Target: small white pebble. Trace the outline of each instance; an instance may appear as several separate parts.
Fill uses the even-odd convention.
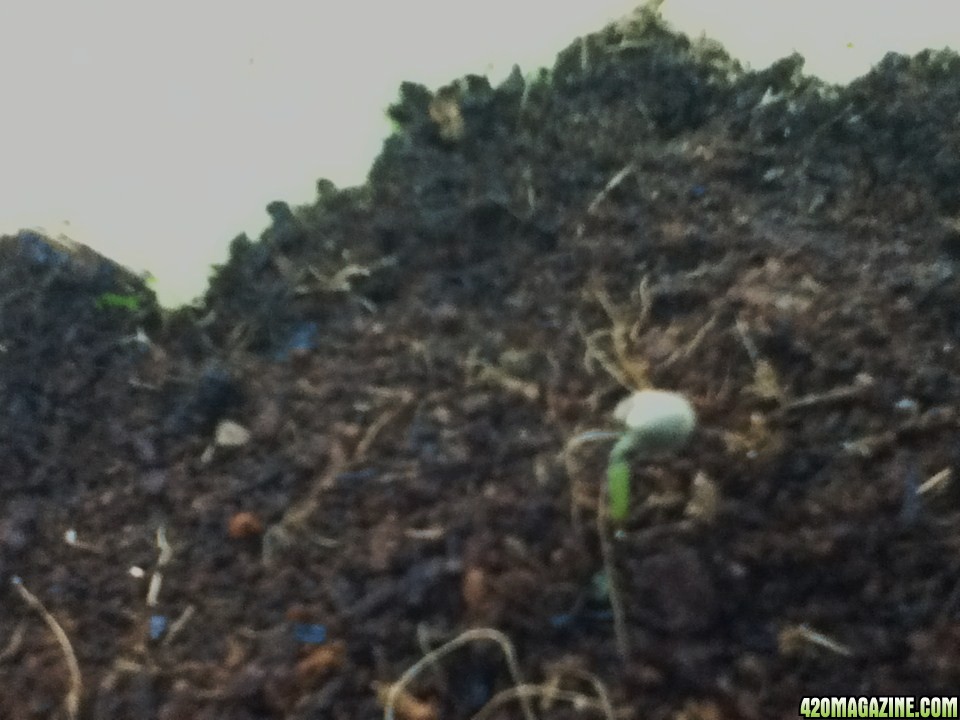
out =
[[[216,429],[215,440],[217,446],[224,447],[238,447],[246,444],[250,438],[250,432],[244,427],[230,420],[224,420],[219,423]]]
[[[67,544],[72,546],[76,545],[78,538],[77,533],[75,529],[69,529],[64,532],[64,540]]]
[[[895,409],[905,412],[912,412],[917,410],[918,406],[917,402],[911,398],[904,397],[897,401],[894,405]]]
[[[139,579],[145,577],[145,572],[142,567],[136,566],[131,566],[128,571],[129,575],[134,578]]]

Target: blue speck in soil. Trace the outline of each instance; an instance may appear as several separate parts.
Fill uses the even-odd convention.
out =
[[[313,644],[321,644],[326,641],[327,633],[325,626],[317,624],[299,623],[295,623],[293,627],[294,634],[297,640],[304,643]]]
[[[168,618],[163,615],[152,615],[149,620],[149,636],[151,640],[157,640],[165,634],[168,624]]]
[[[313,322],[304,322],[297,325],[282,346],[275,351],[273,358],[276,361],[282,361],[288,359],[291,353],[311,350],[316,347],[317,337],[319,330],[317,323]]]
[[[22,230],[16,235],[21,245],[21,252],[37,265],[46,266],[65,266],[69,261],[69,256],[64,252],[54,247],[40,234],[27,230]]]
[[[571,625],[575,619],[575,615],[572,613],[562,613],[550,617],[549,621],[552,628],[557,629],[563,629]]]

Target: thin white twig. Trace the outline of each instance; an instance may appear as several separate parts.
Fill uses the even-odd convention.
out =
[[[585,680],[593,686],[604,714],[609,720],[613,720],[615,716],[614,710],[607,687],[600,678],[593,673],[585,670],[567,670],[566,674],[575,676]]]
[[[69,720],[76,720],[79,714],[80,702],[83,692],[82,677],[77,659],[67,634],[38,598],[25,588],[20,578],[14,578],[13,583],[17,592],[29,606],[39,613],[55,637],[65,657],[70,679],[69,688],[64,700],[64,704]]]
[[[615,716],[602,701],[590,697],[582,693],[559,689],[545,685],[528,684],[512,687],[498,693],[487,702],[482,709],[472,716],[471,720],[485,720],[497,709],[504,704],[515,699],[521,700],[533,698],[543,698],[569,703],[577,712],[588,711],[602,716],[609,720],[615,720]]]
[[[515,651],[512,644],[505,634],[491,628],[477,628],[468,630],[427,654],[405,671],[397,681],[390,686],[384,705],[384,720],[395,720],[395,705],[399,696],[422,670],[457,649],[470,643],[481,641],[491,641],[498,645],[503,651],[510,674],[515,686],[523,686]],[[538,720],[528,697],[520,696],[520,702],[526,720]]]
[[[587,209],[587,214],[591,215],[595,214],[599,206],[613,190],[623,182],[635,169],[633,163],[630,163],[614,174],[604,187],[593,199]]]
[[[147,607],[154,607],[157,603],[163,577],[162,568],[166,566],[172,558],[173,552],[172,548],[168,542],[166,536],[165,526],[161,525],[157,527],[156,537],[156,541],[159,552],[156,570],[154,572],[149,583],[146,601]]]

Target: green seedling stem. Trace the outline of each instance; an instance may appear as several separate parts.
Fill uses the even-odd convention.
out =
[[[630,493],[630,469],[627,459],[627,455],[634,446],[635,440],[634,433],[623,433],[615,444],[611,451],[607,471],[607,475],[610,519],[620,522],[626,519],[629,511]]]
[[[609,513],[612,520],[619,522],[625,520],[629,512],[630,496],[630,469],[627,457],[632,454],[643,459],[655,453],[662,447],[669,447],[672,438],[660,428],[628,430],[621,434],[611,450],[607,468],[607,476],[609,499]]]
[[[137,311],[140,307],[140,300],[136,295],[132,295],[112,293],[107,292],[102,294],[95,299],[95,304],[98,309],[101,309],[109,307],[122,308],[129,311]]]

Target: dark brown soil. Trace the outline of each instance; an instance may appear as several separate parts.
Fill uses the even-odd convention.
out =
[[[582,694],[584,706],[533,703],[537,718],[605,717],[589,672],[607,688],[617,718],[703,720],[795,717],[802,695],[946,693],[960,686],[960,492],[956,480],[960,386],[960,57],[944,52],[886,57],[871,74],[840,89],[804,76],[799,56],[747,73],[718,48],[674,34],[645,14],[573,43],[539,79],[513,77],[497,89],[472,76],[434,94],[407,84],[390,113],[397,126],[363,187],[339,190],[322,180],[312,207],[269,206],[273,224],[258,242],[238,237],[199,307],[160,313],[144,283],[92,253],[25,233],[0,240],[0,719],[69,718],[70,669],[62,647],[28,592],[58,621],[77,655],[81,718],[233,719],[382,717],[378,694],[427,652],[469,628],[495,627],[513,642],[523,680]],[[696,407],[701,425],[686,451],[653,464],[635,463],[633,512],[612,546],[632,650],[619,658],[594,517],[609,443],[585,443],[564,463],[564,445],[586,429],[616,429],[611,410],[633,387],[682,391]],[[479,642],[424,669],[407,689],[404,720],[466,720],[514,682],[496,645]],[[507,702],[487,717],[524,718],[521,704]]]

